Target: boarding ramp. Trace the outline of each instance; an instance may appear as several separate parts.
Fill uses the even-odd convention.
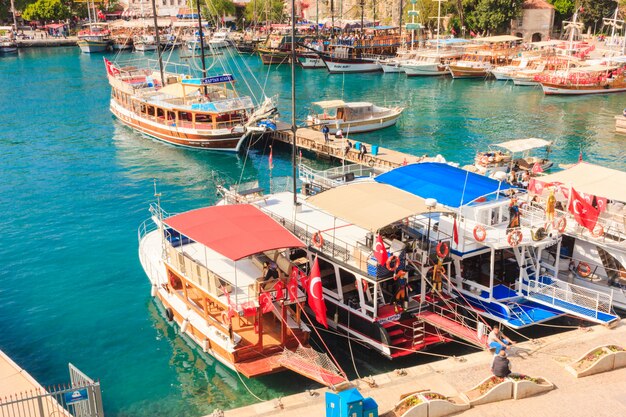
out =
[[[284,367],[328,387],[338,390],[348,382],[346,377],[327,355],[311,348],[300,345],[295,351],[285,349],[278,359],[278,363]]]
[[[528,294],[526,298],[541,304],[560,310],[577,317],[597,323],[609,326],[616,324],[620,319],[613,311],[612,306],[612,297],[608,294],[565,282],[557,279],[541,278],[540,280],[528,280]]]

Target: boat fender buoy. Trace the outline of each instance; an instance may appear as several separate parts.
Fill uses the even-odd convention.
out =
[[[481,242],[483,242],[486,238],[487,233],[485,228],[484,226],[479,224],[474,227],[473,231],[473,235],[476,241]]]
[[[400,260],[397,256],[393,255],[387,259],[386,266],[386,268],[390,271],[396,271],[398,268],[400,264]]]
[[[440,258],[444,258],[448,256],[449,252],[449,247],[447,243],[445,242],[439,242],[436,248],[436,252],[438,257]]]
[[[597,224],[590,232],[593,237],[596,238],[602,237],[604,234],[604,229],[602,225]]]
[[[323,236],[322,238],[321,232],[316,232],[312,237],[312,243],[315,247],[319,249],[323,247],[324,241]]]
[[[153,284],[151,288],[151,297],[155,297],[157,294],[157,288],[156,284]]]
[[[585,262],[579,262],[576,270],[578,274],[582,277],[589,277],[591,273],[591,268],[589,264]]]
[[[185,333],[187,331],[189,324],[189,319],[187,316],[183,321],[180,328],[181,333]]]
[[[369,167],[374,167],[374,163],[375,164],[373,159],[369,159],[369,162],[368,160],[367,164]]]
[[[172,309],[168,307],[168,308],[165,309],[165,314],[166,318],[169,322],[173,321],[174,317],[174,315]]]
[[[522,241],[523,239],[523,235],[520,229],[516,230],[510,231],[507,237],[507,241],[511,247],[515,247],[519,245]]]
[[[210,347],[209,340],[208,338],[203,339],[202,348],[204,352],[208,352]]]
[[[554,228],[560,233],[563,233],[566,227],[567,223],[567,219],[564,217],[558,217],[560,218],[554,220],[553,223]]]

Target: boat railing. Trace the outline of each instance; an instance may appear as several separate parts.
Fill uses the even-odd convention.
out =
[[[612,294],[593,290],[582,286],[580,286],[556,279],[552,280],[534,279],[528,280],[528,292],[530,297],[538,297],[542,302],[550,304],[557,308],[562,308],[564,303],[571,306],[567,309],[582,310],[591,310],[595,318],[598,319],[600,313],[612,315]]]
[[[330,189],[345,183],[351,178],[358,177],[373,176],[379,173],[375,169],[358,164],[350,164],[325,170],[316,170],[313,168],[303,164],[299,164],[298,169],[300,179],[305,183],[315,184],[319,185],[325,189]]]

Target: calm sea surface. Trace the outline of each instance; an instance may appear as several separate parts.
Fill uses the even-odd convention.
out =
[[[3,213],[0,282],[0,347],[44,385],[68,381],[67,362],[72,362],[90,376],[101,379],[107,416],[196,416],[255,402],[248,389],[263,399],[274,398],[315,386],[302,378],[286,373],[241,383],[237,376],[181,338],[161,317],[150,297],[150,287],[137,259],[137,227],[148,215],[148,204],[153,201],[153,178],[157,178],[165,210],[178,212],[213,203],[216,199],[214,179],[216,175],[228,181],[260,179],[262,185],[268,184],[267,149],[256,149],[244,156],[178,149],[140,137],[114,120],[108,110],[109,89],[101,56],[80,54],[77,48],[24,50],[16,57],[0,57],[0,206]],[[444,78],[412,79],[396,74],[330,75],[324,70],[297,71],[298,118],[305,117],[309,102],[324,99],[366,100],[378,103],[402,103],[408,108],[395,128],[360,136],[363,140],[419,155],[441,154],[450,160],[469,164],[475,152],[494,142],[531,136],[555,140],[553,157],[557,163],[575,162],[581,146],[586,160],[625,170],[625,138],[614,135],[614,118],[626,105],[626,95],[569,98],[545,97],[540,90],[493,81],[453,80]],[[270,95],[279,94],[282,116],[289,118],[290,78],[289,66],[263,67],[256,56],[237,61],[231,72],[247,64]],[[362,377],[394,366],[405,367],[431,359],[421,354],[393,365],[354,346],[357,370]],[[356,375],[344,341],[330,341],[349,374]],[[274,176],[290,175],[289,154],[276,152]],[[446,346],[434,352],[445,354],[452,348]],[[323,167],[325,162],[307,161]]]

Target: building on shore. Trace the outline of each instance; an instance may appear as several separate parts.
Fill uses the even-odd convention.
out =
[[[518,18],[511,21],[511,34],[523,38],[523,42],[536,42],[549,40],[554,21],[555,10],[553,6],[544,0],[526,0],[522,6],[522,13]]]

